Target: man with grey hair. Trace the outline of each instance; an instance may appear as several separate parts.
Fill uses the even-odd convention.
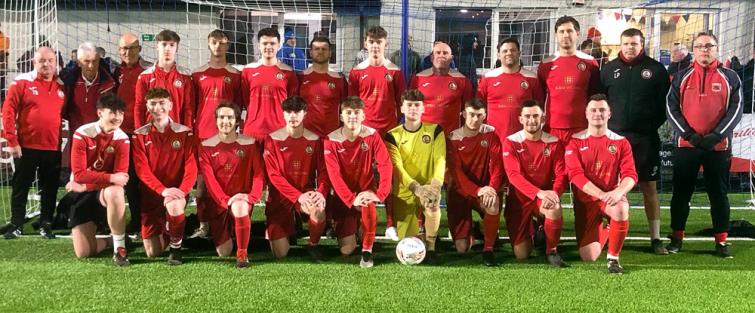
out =
[[[674,74],[690,67],[693,57],[685,45],[681,43],[675,43],[671,51],[671,62],[668,68],[669,75],[673,77]]]
[[[96,104],[101,95],[112,90],[115,86],[115,82],[104,66],[101,66],[101,59],[97,51],[97,47],[90,42],[85,42],[79,45],[77,52],[77,67],[62,72],[61,77],[64,82],[68,96],[64,110],[64,117],[69,121],[69,130],[74,130],[83,125],[98,120]]]

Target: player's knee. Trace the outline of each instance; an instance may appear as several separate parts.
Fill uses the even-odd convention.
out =
[[[223,257],[231,256],[233,246],[231,240],[229,240],[219,246],[216,247],[216,251],[218,255],[218,256]]]
[[[175,216],[180,215],[185,213],[186,200],[184,199],[177,199],[169,201],[166,205],[166,208],[169,214],[173,216]]]
[[[232,214],[236,217],[243,217],[248,215],[250,207],[248,203],[244,201],[234,201],[231,206]]]
[[[353,236],[349,236],[349,237],[342,239],[339,240],[339,246],[342,255],[351,255],[355,250],[357,246],[356,242],[356,238]]]
[[[439,218],[441,214],[439,208],[437,207],[432,207],[430,208],[426,208],[424,209],[424,213],[426,218]]]
[[[499,214],[499,210],[498,205],[494,205],[490,207],[486,207],[484,210],[486,214],[491,215],[497,215]]]
[[[467,238],[463,238],[455,241],[455,247],[458,253],[459,253],[463,254],[468,252],[469,250],[469,242]]]
[[[90,258],[93,254],[90,248],[88,247],[83,247],[74,245],[74,251],[76,258],[81,259]]]
[[[628,220],[629,214],[629,206],[627,202],[622,201],[617,204],[614,211],[613,218],[614,219],[618,221],[624,221]]]
[[[594,262],[599,258],[600,254],[600,250],[599,248],[595,249],[591,247],[584,247],[580,249],[580,257],[582,261],[589,262]]]
[[[560,205],[558,205],[554,208],[549,210],[545,210],[543,211],[543,215],[547,218],[553,220],[558,220],[562,218],[562,210]]]
[[[116,204],[125,204],[125,198],[124,187],[116,185],[112,185],[104,189],[104,194],[106,201]]]

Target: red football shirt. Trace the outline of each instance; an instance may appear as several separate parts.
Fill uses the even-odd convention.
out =
[[[129,138],[122,130],[118,129],[110,133],[103,132],[98,121],[86,124],[78,128],[73,135],[71,155],[71,170],[72,180],[77,183],[86,185],[86,190],[97,190],[110,186],[110,175],[116,173],[127,173],[129,164]]]
[[[128,134],[134,133],[134,121],[136,84],[139,76],[142,72],[153,64],[140,58],[134,65],[130,66],[122,62],[119,67],[116,68],[113,76],[117,83],[116,86],[116,95],[124,101],[126,105],[123,123],[122,121],[121,129]]]
[[[243,129],[243,134],[255,137],[260,142],[271,132],[285,126],[281,104],[288,96],[298,95],[298,81],[295,73],[291,67],[279,60],[276,65],[270,66],[264,65],[258,62],[246,65],[242,72],[241,81],[242,102],[245,106],[247,113]]]
[[[477,97],[483,100],[487,103],[487,110],[488,112],[487,123],[496,128],[497,135],[502,139],[522,129],[522,125],[517,121],[520,114],[522,103],[526,100],[533,99],[539,101],[543,106],[544,97],[543,90],[536,74],[523,68],[518,73],[504,73],[502,68],[497,68],[485,74],[481,79],[478,88]]]
[[[465,136],[461,127],[451,132],[448,138],[447,155],[448,174],[450,175],[449,188],[469,199],[477,199],[477,194],[480,188],[487,186],[499,191],[503,180],[503,164],[501,160],[501,147],[499,139],[493,127],[483,123],[478,134],[474,136]]]
[[[173,105],[169,115],[172,120],[187,126],[194,125],[193,119],[194,115],[195,103],[194,93],[190,73],[175,66],[167,72],[155,64],[141,73],[137,81],[135,92],[134,119],[134,127],[139,128],[151,119],[147,111],[145,96],[147,91],[152,88],[159,87],[166,89],[170,94]]]
[[[36,71],[18,75],[8,88],[7,96],[2,108],[2,137],[8,141],[8,146],[13,147],[20,146],[24,148],[52,151],[60,151],[62,110],[66,99],[62,80],[55,77],[49,82],[37,77]]]
[[[599,66],[593,57],[577,50],[576,55],[568,56],[561,56],[557,53],[553,56],[543,60],[538,69],[538,76],[547,94],[547,100],[545,106],[546,118],[546,126],[551,128],[564,129],[583,129],[587,127],[587,122],[585,116],[585,110],[589,97],[600,90],[600,79]]]
[[[364,61],[351,69],[349,76],[349,96],[357,96],[363,100],[365,104],[365,112],[366,118],[363,124],[368,127],[375,128],[382,136],[398,124],[398,115],[400,104],[400,98],[405,89],[405,84],[403,75],[399,67],[386,59],[382,66],[374,66],[370,65],[369,60]]]
[[[410,83],[411,89],[416,89],[422,92],[425,97],[424,103],[425,111],[422,117],[422,122],[434,123],[441,126],[446,134],[460,127],[460,114],[464,107],[464,103],[473,97],[473,88],[467,78],[456,70],[452,70],[447,74],[434,73],[433,69],[431,68],[416,74]]]
[[[362,125],[362,130],[354,141],[347,140],[343,135],[340,128],[330,133],[324,142],[324,157],[328,175],[331,184],[336,194],[347,207],[352,207],[354,200],[359,192],[370,190],[374,191],[378,198],[383,201],[390,191],[393,167],[386,147],[378,132],[374,129]],[[373,170],[373,160],[377,165],[377,172],[379,176],[379,183],[375,179],[375,174]]]
[[[304,127],[312,131],[320,137],[324,137],[339,127],[339,107],[342,100],[347,96],[348,90],[347,84],[345,78],[339,73],[334,72],[322,73],[316,72],[310,67],[299,74],[299,83],[300,81],[299,93],[305,100],[308,105],[307,114],[304,120]]]
[[[264,144],[265,148],[263,156],[270,185],[267,202],[272,205],[276,205],[283,201],[296,204],[300,195],[304,192],[314,190],[326,195],[328,193],[327,176],[323,157],[322,142],[316,134],[305,129],[302,137],[296,138],[290,137],[284,127],[270,134]]]
[[[160,195],[167,188],[178,188],[188,195],[196,181],[198,169],[194,152],[196,142],[190,128],[181,124],[170,122],[169,126],[161,133],[150,123],[135,130],[132,136],[132,144],[133,150],[132,155],[136,171],[140,182],[156,195]]]
[[[523,129],[507,137],[503,144],[503,157],[504,167],[509,181],[516,193],[512,194],[521,202],[535,200],[540,190],[552,190],[561,195],[568,184],[563,156],[565,151],[556,137],[544,132],[539,140],[535,141],[526,139]]]
[[[218,209],[223,210],[229,208],[228,201],[233,195],[240,193],[247,194],[251,204],[256,203],[261,197],[264,184],[264,167],[261,155],[261,149],[253,138],[239,135],[236,141],[231,143],[224,143],[217,135],[201,142],[199,150],[199,166],[208,192]]]
[[[192,80],[196,97],[197,104],[195,129],[197,137],[200,141],[211,137],[217,134],[217,129],[215,115],[215,110],[218,104],[223,100],[231,101],[242,107],[241,92],[240,86],[241,80],[241,73],[230,65],[223,68],[211,68],[208,64],[194,70],[192,74]]]

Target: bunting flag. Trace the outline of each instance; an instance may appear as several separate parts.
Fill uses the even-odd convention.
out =
[[[688,22],[690,15],[691,14],[685,14],[683,15],[682,16],[682,17],[685,23]]]
[[[644,16],[642,16],[638,22],[640,24],[645,24],[646,20],[646,17]]]
[[[632,17],[631,15],[624,15],[624,20],[628,22]]]
[[[670,20],[671,22],[671,24],[677,24],[679,20],[681,17],[682,16],[674,15],[676,16],[672,16]]]
[[[618,12],[615,12],[614,14],[615,18],[617,21],[621,20],[622,14]]]

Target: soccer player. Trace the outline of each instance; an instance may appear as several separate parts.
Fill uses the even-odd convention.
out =
[[[124,187],[128,181],[129,138],[119,127],[123,119],[126,104],[111,92],[98,99],[97,108],[99,120],[79,127],[73,136],[71,159],[72,177],[65,190],[72,193],[73,203],[70,210],[68,226],[72,228],[71,233],[75,255],[80,258],[91,257],[106,249],[111,243],[107,240],[95,237],[98,225],[107,224],[111,232],[112,247],[114,252],[113,261],[116,266],[129,266],[125,244],[126,239],[125,228],[125,202]]]
[[[397,235],[399,239],[409,236],[417,236],[420,232],[420,225],[417,217],[421,210],[424,214],[425,242],[427,249],[426,259],[428,263],[437,263],[437,255],[435,251],[435,243],[441,219],[440,204],[441,189],[444,179],[446,167],[446,141],[442,127],[436,124],[421,122],[424,111],[424,95],[416,89],[409,89],[401,97],[401,112],[404,116],[404,124],[391,129],[386,135],[385,139],[393,166],[393,174],[394,180],[390,196],[392,207],[393,220],[396,226]]]
[[[303,122],[306,118],[308,106],[302,97],[292,96],[282,102],[282,110],[287,126],[271,133],[265,141],[263,155],[270,184],[265,209],[267,220],[267,234],[273,254],[276,258],[284,258],[289,250],[288,238],[296,233],[296,214],[307,219],[309,227],[309,239],[308,252],[315,262],[322,261],[322,255],[319,250],[318,244],[326,223],[325,216],[325,196],[329,190],[327,175],[323,158],[322,142],[318,136],[303,126]]]
[[[241,120],[241,109],[233,103],[224,100],[219,103],[215,111],[218,134],[201,142],[199,149],[199,167],[205,182],[207,192],[212,200],[207,202],[206,218],[210,226],[210,232],[219,256],[229,256],[233,250],[232,234],[235,230],[236,248],[236,268],[245,268],[249,266],[247,249],[249,244],[251,223],[250,218],[254,204],[261,198],[264,182],[264,166],[259,145],[253,138],[238,134],[237,130]]]
[[[448,220],[449,227],[457,252],[466,253],[474,242],[472,235],[472,210],[476,211],[483,219],[483,263],[488,266],[497,266],[493,250],[498,234],[500,219],[501,187],[503,179],[503,164],[501,158],[501,145],[493,127],[483,123],[487,116],[487,112],[485,102],[476,98],[466,102],[463,113],[464,125],[451,132],[448,137],[447,158],[449,178],[447,196]]]
[[[384,136],[387,132],[398,124],[397,110],[400,105],[400,98],[405,88],[404,77],[399,67],[385,58],[385,50],[388,46],[387,33],[381,26],[373,26],[366,31],[365,44],[369,53],[368,59],[352,68],[349,77],[349,95],[361,98],[365,104],[365,118],[364,125],[377,130],[380,135]]]
[[[547,99],[545,103],[546,125],[545,130],[558,138],[565,145],[570,139],[571,135],[586,128],[588,124],[583,113],[589,97],[600,89],[600,76],[598,64],[593,57],[578,50],[577,40],[579,36],[580,26],[576,19],[570,16],[562,16],[555,22],[555,29],[558,49],[554,55],[543,60],[538,67],[538,76],[543,87],[547,94]]]
[[[141,191],[141,232],[144,248],[148,257],[157,257],[169,247],[168,265],[182,265],[181,251],[185,222],[184,210],[187,203],[187,197],[196,180],[197,174],[197,164],[194,151],[196,149],[194,135],[189,127],[173,122],[169,117],[172,104],[168,90],[157,87],[149,90],[145,96],[147,108],[152,118],[151,122],[135,130],[132,137],[134,163],[139,176]]]
[[[698,172],[702,165],[706,189],[711,206],[710,210],[715,238],[715,250],[717,255],[726,258],[733,257],[727,241],[729,227],[730,207],[727,196],[733,131],[743,115],[741,82],[734,71],[722,67],[718,59],[718,41],[715,34],[704,32],[696,35],[693,41],[694,62],[691,66],[674,75],[667,101],[667,116],[675,132],[674,142],[675,146],[673,164],[673,193],[671,203],[671,228],[673,232],[671,241],[667,248],[670,253],[677,253],[681,250],[684,233],[689,212],[689,203],[694,192]]]
[[[261,59],[257,62],[247,64],[242,71],[241,84],[242,101],[246,108],[247,113],[245,122],[243,126],[243,134],[254,138],[261,143],[266,136],[273,131],[285,126],[285,123],[281,109],[281,103],[289,96],[298,94],[298,79],[292,68],[277,58],[276,54],[280,47],[280,35],[275,28],[264,28],[258,32],[257,36]]]
[[[578,201],[574,201],[575,228],[581,260],[593,262],[598,258],[607,239],[608,243],[607,264],[609,273],[623,273],[623,269],[619,262],[619,255],[628,231],[628,213],[629,205],[625,196],[637,182],[637,178],[630,143],[624,138],[606,128],[612,112],[604,94],[597,94],[590,97],[586,110],[586,117],[589,123],[587,129],[573,135],[565,151],[565,160],[569,178],[576,187],[574,195]],[[602,226],[604,216],[609,219],[609,230]]]
[[[375,129],[362,125],[365,119],[364,102],[357,97],[352,96],[346,98],[340,105],[340,115],[344,125],[328,135],[324,142],[324,155],[328,176],[338,199],[332,207],[332,216],[341,253],[349,256],[356,248],[356,234],[361,218],[362,250],[361,267],[368,268],[374,265],[372,254],[377,222],[376,203],[385,200],[391,188],[392,168],[390,157],[384,143]],[[377,174],[373,172],[373,162],[376,163]]]
[[[481,78],[477,92],[477,97],[487,102],[488,123],[495,128],[499,138],[504,138],[523,129],[519,120],[521,105],[524,101],[533,99],[543,104],[544,97],[542,87],[536,74],[523,68],[520,58],[521,52],[519,42],[514,38],[508,38],[498,43],[498,58],[501,63],[501,67],[488,72]]]
[[[196,113],[196,122],[194,126],[196,137],[200,142],[218,134],[215,119],[215,110],[220,101],[226,100],[241,104],[241,73],[227,63],[226,56],[229,46],[227,34],[220,30],[211,31],[207,38],[210,57],[208,63],[194,70],[192,74],[192,80],[195,93],[197,106]],[[204,239],[209,233],[209,225],[205,216],[206,202],[208,200],[204,183],[202,177],[198,175],[196,196],[197,214],[201,226],[189,238],[199,237]]]
[[[66,88],[66,93],[68,96],[64,116],[69,121],[69,129],[75,130],[85,124],[98,120],[96,104],[98,99],[104,94],[110,92],[115,86],[115,82],[104,65],[100,66],[100,58],[96,50],[96,46],[90,42],[85,42],[78,46],[77,55],[77,60],[78,66],[69,71],[65,71],[60,74]]]
[[[298,79],[300,83],[299,94],[307,104],[307,113],[304,122],[304,127],[321,137],[325,137],[331,132],[339,127],[338,111],[340,102],[346,97],[348,92],[346,80],[342,74],[329,70],[329,62],[332,51],[332,45],[327,37],[315,37],[310,43],[309,50],[312,66],[301,72]]]
[[[450,65],[453,60],[453,54],[449,45],[443,41],[435,41],[432,50],[432,67],[416,74],[410,83],[411,89],[419,90],[425,97],[424,103],[425,111],[422,115],[422,121],[440,125],[447,134],[460,127],[460,115],[464,104],[474,96],[471,84],[468,79],[455,69],[451,69]]]
[[[660,178],[660,141],[658,129],[666,120],[665,113],[666,96],[670,85],[667,71],[663,65],[645,54],[644,47],[645,37],[639,29],[629,28],[621,33],[621,49],[618,57],[604,65],[601,70],[601,80],[612,108],[612,117],[609,121],[609,128],[626,138],[631,145],[639,181],[639,188],[643,195],[646,216],[650,229],[651,247],[654,253],[663,255],[668,253],[660,238],[660,206],[655,182]]]
[[[10,85],[2,109],[2,137],[6,140],[10,155],[14,158],[15,166],[11,195],[11,218],[9,226],[4,236],[5,239],[14,239],[20,237],[25,218],[28,193],[36,174],[39,180],[40,198],[40,234],[45,238],[54,239],[55,235],[51,232],[51,224],[55,207],[60,171],[61,151],[60,153],[62,111],[65,103],[65,95],[63,83],[56,75],[57,66],[55,52],[48,47],[41,47],[35,51],[33,59],[34,71],[18,75]]]
[[[557,138],[543,131],[544,120],[543,111],[536,100],[527,100],[522,104],[519,121],[523,129],[507,137],[503,142],[503,161],[506,174],[511,186],[506,202],[504,214],[515,258],[522,260],[528,258],[533,249],[532,235],[532,217],[544,218],[543,228],[546,240],[546,261],[556,267],[568,267],[557,252],[557,248],[563,226],[562,212],[560,197],[568,183],[564,162],[564,149]]]
[[[144,97],[148,90],[157,87],[165,89],[169,91],[173,105],[170,115],[171,120],[181,124],[189,126],[193,125],[195,103],[194,92],[191,79],[191,73],[177,66],[176,59],[180,38],[178,34],[170,30],[164,30],[156,35],[158,60],[156,64],[148,68],[139,75],[135,90],[134,121],[134,127],[138,128],[147,123],[149,118]]]

